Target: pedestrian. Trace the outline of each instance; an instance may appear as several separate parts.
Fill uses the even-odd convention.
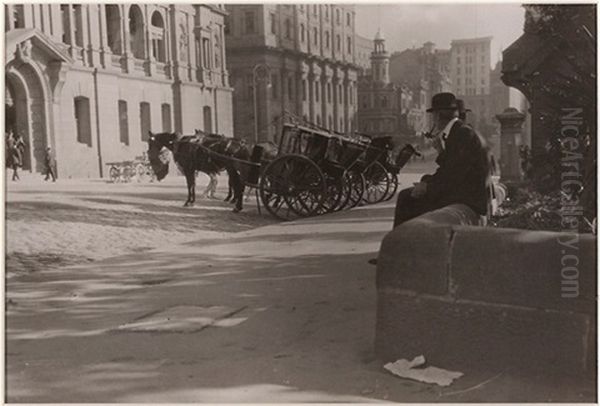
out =
[[[46,149],[44,164],[45,162],[45,177],[44,181],[48,181],[52,177],[52,182],[56,182],[56,160],[50,146],[48,147]]]
[[[7,166],[13,170],[12,181],[20,180],[18,173],[18,169],[22,164],[22,154],[19,147],[17,147],[17,143],[14,137],[12,132],[9,131],[6,135],[6,146]]]
[[[432,106],[426,111],[433,114],[434,127],[429,137],[433,139],[433,145],[438,153],[436,161],[439,167],[434,174],[423,176],[421,180],[412,187],[401,191],[398,196],[395,210],[394,227],[422,214],[451,204],[460,203],[467,205],[480,215],[486,215],[488,210],[489,163],[484,140],[469,126],[464,124],[458,117],[459,111],[455,96],[451,93],[440,93],[433,96]]]

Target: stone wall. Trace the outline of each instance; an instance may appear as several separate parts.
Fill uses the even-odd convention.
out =
[[[404,224],[385,236],[379,255],[377,273],[378,305],[377,309],[376,352],[386,362],[422,354],[434,365],[454,369],[463,368],[557,370],[567,374],[583,373],[595,376],[596,356],[596,237],[589,235],[580,235],[576,241],[572,234],[479,227],[471,227],[479,220],[467,206],[454,205],[425,215]]]

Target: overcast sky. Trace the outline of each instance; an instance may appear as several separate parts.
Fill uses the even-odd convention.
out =
[[[419,47],[426,41],[431,41],[435,43],[437,48],[449,48],[451,39],[457,39],[492,36],[492,64],[494,65],[498,58],[500,50],[506,48],[522,34],[524,19],[524,10],[519,3],[506,3],[502,4],[408,4],[356,5],[356,30],[358,34],[372,39],[380,26],[385,36],[388,52],[400,51],[414,46]]]

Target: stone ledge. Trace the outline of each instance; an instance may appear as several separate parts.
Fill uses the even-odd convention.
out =
[[[595,373],[596,338],[596,236],[580,235],[575,249],[559,244],[558,239],[573,239],[571,234],[469,226],[478,223],[478,217],[467,206],[453,205],[424,215],[403,224],[385,236],[378,256],[377,281],[378,308],[376,335],[376,351],[388,361],[421,354],[450,368],[457,365],[515,366],[542,369],[561,369],[576,372]],[[576,254],[579,290],[577,297],[562,297],[561,290],[564,277],[561,273],[565,255]]]

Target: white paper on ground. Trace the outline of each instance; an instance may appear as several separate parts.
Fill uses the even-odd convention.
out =
[[[416,368],[425,364],[425,357],[421,355],[416,357],[411,362],[405,359],[401,359],[394,362],[385,364],[384,368],[391,372],[391,373],[400,377],[411,379],[421,382],[428,383],[433,383],[442,386],[448,386],[456,379],[462,376],[464,373],[458,372],[450,371],[435,367]]]

